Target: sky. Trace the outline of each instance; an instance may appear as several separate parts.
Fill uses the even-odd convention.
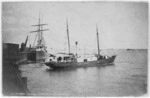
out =
[[[38,28],[31,26],[37,24],[38,24],[39,12],[41,17],[42,23],[46,23],[49,24],[43,27],[50,30],[43,32],[43,36],[45,40],[48,51],[59,50],[67,51],[67,43],[66,22],[66,18],[68,21],[69,33],[70,37],[71,51],[75,51],[76,47],[75,45],[75,41],[78,41],[78,49],[85,50],[91,50],[97,49],[96,28],[96,24],[98,28],[100,47],[102,49],[125,49],[129,48],[142,49],[148,49],[148,2],[113,2],[99,1],[91,2],[86,1],[78,2],[2,2],[2,39],[4,43],[15,43],[20,44],[25,41],[26,37],[29,36],[28,45],[33,44],[35,37],[35,33],[30,33]]]

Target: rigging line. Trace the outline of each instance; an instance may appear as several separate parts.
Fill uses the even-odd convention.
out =
[[[33,45],[34,48],[35,44],[35,43],[38,36],[38,34],[36,34]]]
[[[112,55],[112,54],[108,49],[110,56]]]
[[[27,43],[30,45],[30,36],[29,35],[30,33],[28,31],[27,36],[28,38],[26,45],[27,48]]]
[[[45,41],[43,37],[43,33],[41,30],[41,40],[43,41],[41,42],[43,46],[44,44],[45,46]],[[41,29],[42,30],[43,30],[43,26],[41,26]]]
[[[104,51],[100,51],[104,54],[102,55],[105,55]]]
[[[116,50],[112,49],[114,53],[112,54],[115,55],[116,55],[115,51]]]
[[[112,55],[108,49],[105,49],[107,54],[110,55]],[[103,37],[107,32],[103,33],[102,34]],[[102,45],[107,48],[108,47],[104,44]],[[102,43],[104,43],[104,42],[105,41],[101,40]]]
[[[65,36],[65,40],[64,44],[65,48],[64,46],[64,51],[66,54],[67,44],[67,36]]]
[[[30,35],[28,36],[28,41],[30,42],[28,43],[30,48],[31,43],[31,36]],[[30,34],[30,33],[29,33]]]
[[[47,48],[46,45],[45,40],[42,36],[43,43],[45,48]]]
[[[111,54],[108,49],[104,49],[104,53],[105,51],[104,56],[106,54],[107,55],[111,55]]]

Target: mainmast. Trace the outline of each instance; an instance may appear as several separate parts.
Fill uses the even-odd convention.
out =
[[[69,34],[68,23],[68,19],[66,20],[67,24],[67,31],[68,43],[69,55],[70,53],[70,43]]]
[[[43,36],[43,31],[47,31],[49,29],[43,29],[43,26],[48,24],[41,24],[40,15],[39,17],[39,23],[36,25],[31,25],[33,26],[37,26],[38,28],[39,29],[35,31],[31,31],[30,33],[37,32],[37,38],[38,36],[37,44],[36,48],[41,48],[39,49],[44,48],[45,49],[46,48],[45,43]],[[35,39],[36,41],[36,38]],[[34,44],[35,44],[35,43],[34,42]]]
[[[100,52],[99,43],[99,37],[98,28],[96,24],[97,37],[97,41],[98,51],[98,56],[100,56]]]

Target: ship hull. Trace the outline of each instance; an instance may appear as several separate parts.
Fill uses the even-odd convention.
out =
[[[42,50],[41,51],[37,51],[36,50],[28,52],[27,57],[27,59],[31,61],[35,61],[39,62],[44,61],[47,57],[48,59],[48,53],[47,52]]]
[[[94,61],[80,62],[46,62],[45,65],[48,66],[53,69],[57,69],[70,68],[75,68],[84,67],[82,68],[87,67],[101,66],[107,64],[112,64],[114,61],[116,57],[116,55],[113,56],[107,59],[96,60]]]
[[[46,61],[44,60],[48,58],[48,53],[45,51],[36,51],[36,61]]]

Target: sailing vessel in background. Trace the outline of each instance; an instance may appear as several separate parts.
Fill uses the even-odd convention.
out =
[[[43,26],[48,24],[45,24],[41,23],[40,16],[39,19],[39,23],[36,25],[31,25],[39,28],[35,31],[31,31],[30,33],[35,33],[36,32],[37,33],[35,37],[33,45],[30,49],[27,56],[28,60],[35,61],[43,61],[47,58],[48,58],[49,55],[46,49],[47,48],[45,44],[45,41],[43,37],[43,31],[47,31],[49,29],[43,29]]]
[[[79,58],[72,53],[70,51],[70,44],[69,33],[68,24],[68,20],[67,23],[67,28],[68,44],[68,52],[67,54],[65,53],[60,54],[52,57],[48,62],[45,62],[45,65],[48,66],[53,69],[64,68],[74,68],[83,67],[87,67],[100,66],[106,64],[112,64],[114,61],[116,57],[116,55],[110,56],[112,57],[108,56],[103,56],[100,54],[99,41],[98,28],[96,28],[97,32],[97,39],[98,51],[98,55],[96,55],[97,59],[87,61],[89,60],[87,59],[82,59],[84,60],[79,62],[78,59],[81,59]]]

